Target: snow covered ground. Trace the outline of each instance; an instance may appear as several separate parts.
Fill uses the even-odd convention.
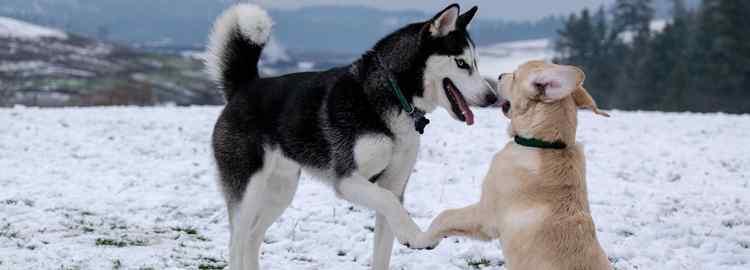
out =
[[[63,39],[67,38],[67,34],[61,31],[32,24],[7,17],[0,17],[0,37],[10,37],[24,39],[36,39],[49,37],[54,38]]]
[[[140,108],[41,109],[29,108],[0,109],[0,269],[221,269],[226,263],[228,234],[226,213],[215,183],[215,174],[208,141],[219,107],[163,108]],[[582,111],[578,140],[586,145],[590,199],[600,240],[617,269],[750,269],[750,117],[719,114],[677,114],[614,111],[612,119],[599,118]],[[297,196],[289,209],[267,235],[262,258],[264,269],[368,269],[371,259],[373,212],[337,199],[329,189],[304,175]],[[423,228],[443,209],[465,205],[477,201],[480,184],[493,154],[508,141],[505,132],[507,121],[495,110],[477,110],[477,125],[467,128],[441,112],[435,113],[424,137],[418,163],[407,192],[406,206]],[[504,269],[499,245],[450,237],[434,251],[414,251],[398,246],[394,250],[393,269]]]

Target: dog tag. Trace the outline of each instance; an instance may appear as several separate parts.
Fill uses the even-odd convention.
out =
[[[426,126],[430,123],[430,120],[423,116],[418,118],[415,121],[415,127],[419,134],[424,134],[424,130]]]

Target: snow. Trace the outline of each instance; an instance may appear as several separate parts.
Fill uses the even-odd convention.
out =
[[[297,68],[303,71],[307,71],[311,70],[315,67],[315,63],[314,62],[306,61],[302,61],[297,64]]]
[[[209,145],[212,128],[220,107],[92,108],[43,109],[19,107],[0,110],[0,248],[0,269],[215,269],[225,265],[228,239],[227,215],[215,182],[215,169]],[[688,269],[737,270],[750,268],[750,147],[750,116],[704,114],[612,111],[613,118],[600,118],[582,110],[578,138],[587,151],[589,196],[600,242],[618,269]],[[371,260],[373,212],[340,200],[326,187],[304,174],[296,198],[280,220],[269,231],[263,248],[262,269],[368,269]],[[477,109],[477,125],[468,128],[441,111],[430,116],[432,122],[424,136],[417,166],[406,193],[406,207],[423,229],[443,209],[462,206],[478,200],[480,184],[494,154],[509,140],[505,131],[508,121],[495,109]],[[434,251],[415,251],[396,246],[391,269],[474,269],[472,265],[489,265],[484,269],[504,269],[499,245],[449,237]]]
[[[264,61],[270,64],[273,64],[281,62],[287,62],[292,60],[288,53],[286,49],[278,39],[271,37],[268,42],[265,46],[263,50]]]
[[[554,55],[551,45],[550,39],[536,39],[503,43],[491,46],[478,48],[480,73],[491,78],[496,78],[503,73],[513,72],[520,65],[530,60],[551,60]]]
[[[655,33],[658,33],[663,31],[663,30],[669,22],[668,20],[662,20],[652,20],[649,26],[651,31]],[[619,36],[623,41],[627,43],[631,43],[635,37],[635,33],[632,31],[626,31],[622,33]]]
[[[6,17],[0,17],[0,38],[38,39],[41,38],[50,38],[67,39],[67,34],[59,30],[44,27]]]

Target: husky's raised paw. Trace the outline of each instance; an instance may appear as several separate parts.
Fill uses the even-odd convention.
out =
[[[437,247],[442,239],[439,237],[433,237],[427,233],[419,233],[414,241],[407,242],[402,244],[408,248],[418,250],[432,250]]]

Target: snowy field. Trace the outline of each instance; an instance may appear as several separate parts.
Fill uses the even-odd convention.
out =
[[[222,269],[226,263],[228,235],[227,215],[217,188],[209,144],[211,130],[219,107],[167,108],[36,109],[32,108],[0,109],[0,269]],[[617,269],[750,269],[750,117],[718,114],[674,114],[614,111],[612,119],[599,118],[582,111],[578,140],[586,145],[590,199],[600,240]],[[262,254],[262,269],[370,269],[374,213],[337,199],[329,189],[304,175],[293,205],[269,231]],[[467,128],[441,112],[431,115],[432,121],[424,137],[417,166],[407,191],[406,206],[423,229],[444,208],[463,206],[478,200],[479,187],[493,154],[508,141],[504,130],[508,121],[495,110],[478,110],[477,125]],[[483,243],[450,237],[434,251],[414,251],[399,246],[394,249],[393,269],[504,269],[499,243]]]

